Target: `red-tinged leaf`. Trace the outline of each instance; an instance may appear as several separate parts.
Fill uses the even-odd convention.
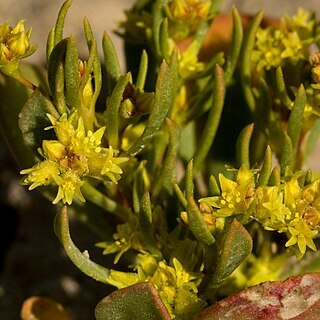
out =
[[[247,288],[205,309],[202,314],[198,317],[198,320],[292,320],[316,320],[320,319],[320,273],[307,273],[305,274],[289,278],[285,281],[269,282],[263,283],[259,285]]]

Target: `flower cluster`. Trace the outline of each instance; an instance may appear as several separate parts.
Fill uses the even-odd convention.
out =
[[[317,250],[312,238],[317,235],[320,229],[320,180],[317,179],[307,185],[301,186],[299,182],[300,174],[296,174],[289,180],[273,186],[256,186],[254,178],[255,172],[242,166],[237,173],[235,181],[231,180],[220,174],[219,178],[221,194],[217,196],[203,198],[198,201],[208,206],[211,208],[211,214],[216,218],[225,218],[231,216],[240,215],[247,216],[248,219],[253,219],[259,222],[265,230],[274,231],[281,233],[285,233],[289,238],[285,245],[286,247],[295,246],[299,251],[297,255],[304,255],[307,247],[313,250]],[[204,214],[208,215],[208,209]]]
[[[113,235],[114,241],[110,241],[102,242],[97,243],[96,246],[104,249],[102,254],[106,255],[110,254],[117,253],[114,259],[114,263],[117,263],[124,253],[131,249],[138,251],[143,252],[143,248],[141,236],[138,230],[138,222],[135,216],[129,216],[130,222],[123,224],[119,224],[117,227],[117,232]]]
[[[165,234],[162,240],[167,246],[171,253],[169,261],[159,256],[154,255],[145,247],[136,216],[133,215],[128,217],[130,222],[117,226],[117,232],[113,235],[114,241],[108,241],[97,243],[96,246],[103,249],[103,255],[115,254],[114,263],[118,263],[119,259],[129,250],[137,251],[137,255],[132,265],[139,282],[151,282],[156,288],[161,298],[172,318],[184,316],[188,319],[199,313],[206,303],[197,295],[203,276],[203,263],[202,259],[203,255],[203,248],[195,241],[188,239],[180,240],[174,232],[171,235]]]
[[[0,70],[6,74],[15,76],[15,72],[17,72],[19,60],[26,57],[30,55],[34,52],[35,48],[36,47],[30,48],[30,43],[31,29],[25,32],[24,24],[24,20],[20,20],[14,28],[10,27],[6,21],[0,27]]]
[[[179,41],[183,40],[192,35],[198,27],[199,23],[209,18],[210,9],[211,5],[211,1],[207,0],[170,0],[166,8],[166,13],[169,19],[170,23],[170,32],[172,37],[175,41]]]
[[[21,173],[26,175],[23,181],[24,184],[29,185],[30,190],[43,185],[49,185],[54,183],[59,186],[57,195],[53,202],[54,204],[62,200],[63,203],[71,204],[74,196],[83,202],[85,200],[81,192],[81,188],[84,183],[83,177],[90,176],[99,179],[107,178],[115,184],[121,178],[122,170],[119,165],[128,160],[128,158],[122,157],[116,157],[117,151],[113,150],[112,146],[105,148],[100,145],[105,131],[105,126],[94,132],[85,130],[83,119],[74,112],[69,117],[65,113],[58,119],[48,114],[52,126],[45,129],[54,129],[57,140],[43,140],[42,149],[38,149],[44,160],[29,169],[22,170]]]
[[[318,42],[317,30],[320,28],[314,17],[311,13],[299,8],[297,14],[291,18],[286,16],[281,19],[279,27],[271,26],[264,29],[259,27],[258,33],[257,31],[255,46],[252,57],[253,62],[256,64],[258,70],[268,70],[279,66],[283,66],[287,62],[294,64],[301,60],[308,61],[309,57],[309,50],[310,45]]]
[[[202,276],[201,272],[191,272],[185,269],[178,259],[174,258],[172,259],[172,263],[168,264],[165,260],[158,262],[153,256],[146,254],[139,254],[138,259],[137,270],[140,281],[143,282],[147,281],[152,283],[156,288],[162,300],[172,317],[176,316],[179,319],[182,315],[186,318],[192,318],[207,304],[197,296],[198,288],[202,280]]]

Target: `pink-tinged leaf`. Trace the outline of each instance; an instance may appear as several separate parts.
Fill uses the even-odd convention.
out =
[[[205,309],[197,320],[320,320],[320,273],[307,273],[302,275],[291,277],[284,281],[274,282],[268,282],[245,289]]]

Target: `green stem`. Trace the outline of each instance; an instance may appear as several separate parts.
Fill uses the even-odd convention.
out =
[[[71,260],[82,272],[96,280],[104,283],[108,283],[109,270],[99,265],[92,261],[83,253],[76,247],[71,238],[69,228],[69,222],[67,208],[65,205],[60,212],[56,216],[54,225],[54,229],[56,234],[63,246],[68,256]]]
[[[82,187],[81,190],[83,193],[84,197],[99,207],[105,210],[106,211],[111,213],[119,218],[124,221],[128,221],[128,216],[132,214],[131,210],[128,208],[121,205],[103,194],[95,188],[89,183],[85,183]]]
[[[35,91],[38,87],[27,79],[22,75],[20,74],[18,78],[18,81],[24,85],[28,88],[34,91],[34,89]]]
[[[194,157],[194,171],[196,171],[205,159],[213,143],[218,127],[224,103],[225,93],[224,74],[222,68],[218,65],[216,65],[215,74],[215,80],[213,92],[213,101],[204,130],[201,137],[199,141],[201,141]]]

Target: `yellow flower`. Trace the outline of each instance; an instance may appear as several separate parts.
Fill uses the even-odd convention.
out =
[[[185,79],[204,70],[205,65],[203,62],[199,62],[198,59],[197,52],[194,46],[190,45],[187,50],[182,53],[179,58],[179,73],[182,78]]]
[[[220,173],[219,177],[221,192],[220,196],[209,197],[203,198],[199,200],[200,203],[204,203],[214,208],[213,215],[220,217],[227,217],[236,214],[245,214],[247,211],[254,198],[254,172],[242,165],[237,174],[236,181],[230,180]]]
[[[303,52],[303,46],[300,38],[297,32],[291,32],[286,37],[282,39],[283,44],[285,49],[284,50],[281,54],[281,58],[286,59],[286,58],[290,58],[293,63],[295,63],[299,60],[301,59],[305,59],[305,56]]]
[[[47,116],[52,124],[53,125],[46,128],[44,130],[48,130],[53,128],[57,137],[58,141],[65,145],[65,146],[70,144],[71,140],[71,139],[75,134],[75,129],[74,127],[76,123],[76,119],[77,113],[75,112],[69,116],[65,113],[61,115],[59,119],[54,118],[51,114],[47,114]]]
[[[314,243],[312,238],[318,233],[316,230],[311,230],[309,226],[304,220],[297,218],[290,222],[289,227],[288,225],[288,230],[291,235],[290,239],[286,242],[285,246],[288,247],[297,244],[298,247],[302,255],[306,252],[306,247],[308,247],[314,251],[316,251],[316,247]]]
[[[314,227],[319,227],[320,221],[320,180],[318,179],[307,185],[302,188],[301,189],[299,185],[296,177],[287,182],[284,187],[285,197],[285,205],[291,210],[293,218],[298,217],[305,220],[310,226]]]
[[[136,217],[131,217],[129,223],[123,224],[119,224],[117,227],[117,232],[113,235],[114,241],[110,241],[102,242],[97,243],[96,246],[104,249],[103,254],[106,255],[114,253],[117,253],[114,259],[114,263],[118,262],[122,255],[130,249],[133,249],[142,252],[143,248],[140,234],[137,229],[138,227],[138,223]]]
[[[14,28],[8,26],[8,22],[4,22],[0,27],[0,70],[6,74],[13,76],[17,76],[18,68],[19,64],[19,60],[26,57],[30,55],[35,51],[35,47],[30,48],[30,44],[29,40],[31,35],[31,28],[26,33],[24,26],[24,20],[20,20]]]
[[[291,217],[291,211],[284,205],[283,200],[284,196],[277,186],[271,187],[261,187],[256,190],[256,196],[257,202],[255,210],[252,217],[260,222],[266,230],[280,230],[286,227],[286,219]]]
[[[299,175],[296,175],[287,182],[286,181],[283,188],[284,190],[284,204],[294,213],[298,210],[297,206],[301,198],[301,189],[298,182],[298,178],[300,177],[300,173]]]
[[[307,11],[300,7],[299,7],[296,14],[292,17],[285,16],[283,19],[282,24],[288,24],[290,27],[290,29],[297,30],[302,37],[303,35],[303,39],[311,36],[314,29],[314,24],[315,26],[316,21],[311,12]]]
[[[168,7],[170,11],[172,18],[178,20],[182,21],[195,20],[202,20],[207,18],[208,16],[211,4],[211,1],[205,0],[173,0],[169,2]]]
[[[305,204],[303,215],[303,218],[313,227],[318,227],[319,229],[320,223],[320,180],[318,179],[303,188],[301,192],[301,196]]]
[[[252,60],[257,64],[257,69],[260,70],[264,69],[268,70],[274,67],[277,67],[281,65],[283,60],[281,55],[282,49],[282,41],[284,34],[279,30],[269,27],[270,28],[263,29],[259,28],[256,34],[256,41],[252,56]]]
[[[42,146],[43,151],[46,158],[53,161],[58,161],[66,156],[66,152],[67,152],[65,147],[61,142],[54,140],[44,140]]]
[[[103,168],[102,167],[101,173],[102,175],[106,175],[112,182],[117,183],[117,182],[120,178],[120,176],[123,172],[121,168],[118,165],[128,160],[128,158],[124,157],[120,157],[118,158],[114,157],[115,154],[113,149],[110,145],[108,152],[105,156]]]
[[[78,155],[82,155],[88,157],[94,156],[98,153],[100,153],[104,150],[101,146],[101,141],[104,134],[106,128],[104,127],[99,128],[97,131],[93,132],[90,130],[86,131],[84,125],[82,118],[80,117],[78,121],[78,126],[71,138],[70,147],[74,153]]]
[[[193,33],[201,22],[209,18],[210,9],[211,5],[211,1],[207,0],[171,0],[168,4],[166,8],[166,13],[170,20],[170,33],[174,40],[179,41],[185,39]]]
[[[119,165],[127,161],[127,157],[117,157],[117,151],[111,147],[107,148],[101,146],[103,136],[105,131],[105,127],[100,128],[94,132],[90,130],[86,131],[84,126],[83,119],[74,112],[69,117],[65,113],[58,119],[48,115],[52,125],[45,130],[54,129],[58,140],[44,140],[40,153],[45,159],[44,161],[30,169],[22,170],[21,173],[27,175],[23,182],[25,184],[31,184],[31,189],[41,185],[48,185],[55,182],[58,187],[58,194],[52,203],[57,203],[61,200],[64,203],[72,204],[73,196],[84,202],[85,200],[81,192],[81,188],[84,183],[83,178],[89,176],[103,180],[106,177],[115,184],[120,179],[123,172]]]
[[[309,54],[308,49],[311,44],[317,42],[314,25],[315,25],[315,21],[310,12],[307,12],[299,8],[297,13],[293,18],[286,16],[281,19],[279,28],[271,26],[264,29],[259,28],[256,34],[256,41],[252,56],[252,60],[256,63],[258,70],[269,69],[284,65],[285,62],[289,60],[291,63],[295,64],[300,60],[309,60]]]
[[[205,303],[197,295],[198,290],[197,288],[200,284],[202,280],[202,276],[201,273],[191,273],[185,270],[179,261],[174,257],[172,261],[173,266],[168,265],[165,261],[160,261],[157,266],[157,268],[152,276],[151,276],[149,281],[154,284],[169,312],[172,316],[176,315],[178,318],[182,315],[187,316],[191,319],[195,315],[204,307]]]
[[[80,178],[75,171],[71,170],[69,170],[55,177],[55,181],[58,186],[58,192],[55,199],[54,199],[52,203],[57,204],[61,199],[64,204],[66,203],[71,204],[72,204],[73,198],[75,197],[79,199],[80,201],[84,202],[85,200],[82,194],[80,189],[81,187],[84,183]]]
[[[84,84],[83,90],[81,94],[81,98],[83,106],[84,107],[89,108],[91,103],[92,97],[94,93],[94,90],[92,82],[92,76],[90,75],[86,81],[85,86]],[[79,77],[82,78],[86,72],[86,70],[88,67],[88,65],[86,61],[83,61],[79,59],[78,64]]]
[[[59,174],[59,167],[58,163],[55,162],[50,160],[46,160],[46,161],[41,162],[32,167],[33,168],[23,170],[19,173],[26,175],[28,175],[23,179],[22,184],[29,185],[30,185],[29,190],[35,189],[37,187],[44,185],[50,185],[55,179]]]
[[[286,244],[287,247],[297,245],[302,256],[306,251],[306,247],[316,250],[315,244],[312,239],[318,232],[320,220],[320,180],[315,180],[307,186],[300,187],[298,179],[302,174],[295,174],[289,181],[285,182],[280,186],[268,187],[261,187],[256,190],[256,206],[254,211],[252,217],[261,223],[265,230],[276,230],[281,233],[284,232],[288,233],[290,237]]]

